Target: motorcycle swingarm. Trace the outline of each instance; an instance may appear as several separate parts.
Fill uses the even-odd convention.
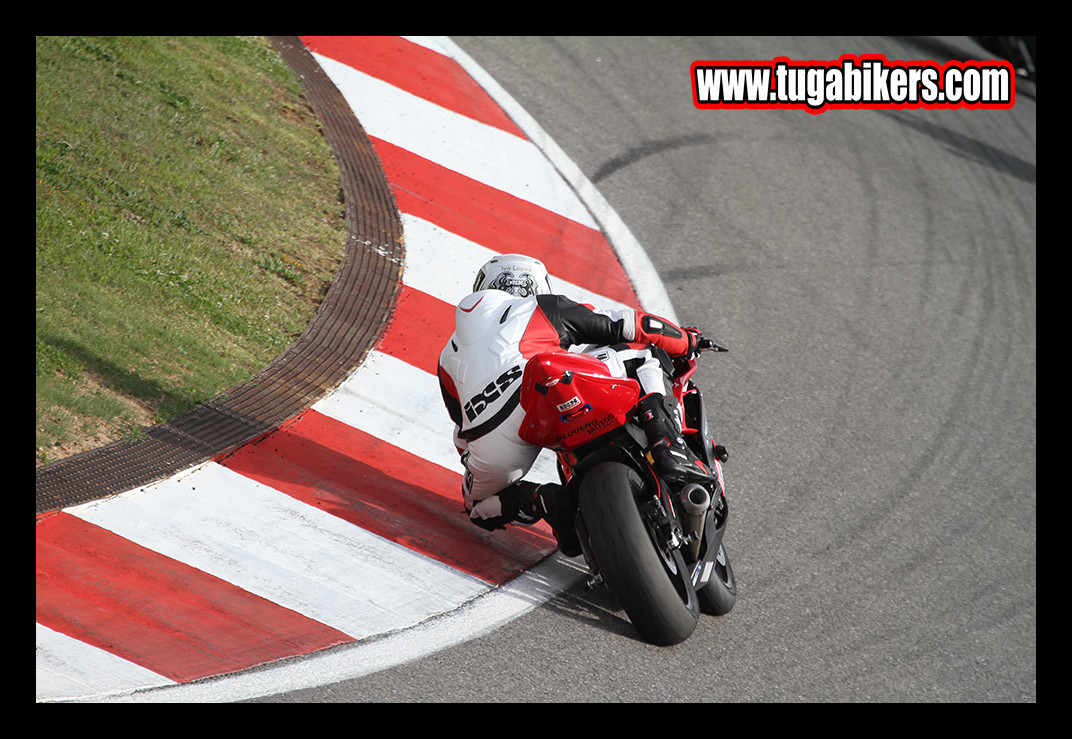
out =
[[[724,537],[728,520],[728,504],[723,496],[719,505],[708,511],[704,527],[703,541],[699,558],[692,566],[692,579],[694,588],[698,590],[705,585],[709,580]]]

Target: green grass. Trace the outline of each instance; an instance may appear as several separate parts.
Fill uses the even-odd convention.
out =
[[[36,433],[37,465],[138,432],[143,426],[166,421],[253,375],[289,346],[311,320],[342,258],[346,231],[338,168],[294,74],[263,37],[36,37]]]

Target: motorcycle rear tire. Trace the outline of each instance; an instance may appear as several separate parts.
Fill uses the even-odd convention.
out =
[[[639,512],[636,502],[643,486],[637,471],[621,463],[607,462],[595,466],[585,477],[579,489],[579,506],[596,564],[605,584],[625,610],[630,620],[644,638],[658,646],[668,646],[684,642],[695,630],[699,616],[699,604],[680,550],[661,551]]]

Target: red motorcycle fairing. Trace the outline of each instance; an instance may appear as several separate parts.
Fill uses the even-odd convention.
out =
[[[618,378],[611,375],[606,365],[594,357],[582,353],[540,353],[529,360],[525,369],[521,393],[521,404],[526,413],[519,434],[526,442],[559,451],[574,450],[629,421],[641,393],[640,383],[630,378]]]

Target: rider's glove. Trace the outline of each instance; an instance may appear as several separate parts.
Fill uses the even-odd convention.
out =
[[[683,328],[688,339],[689,345],[686,357],[692,359],[700,354],[700,347],[703,340],[702,332],[698,328],[688,327]]]

